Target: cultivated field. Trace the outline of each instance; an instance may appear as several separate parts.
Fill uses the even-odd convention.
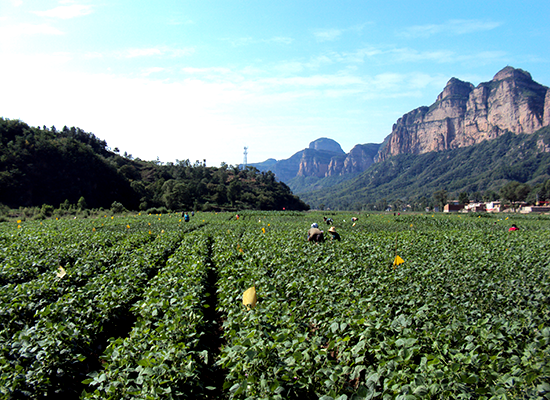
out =
[[[167,399],[172,398],[209,399],[519,399],[550,398],[550,217],[421,214],[415,215],[329,213],[343,241],[308,244],[304,238],[310,224],[317,221],[323,230],[322,213],[244,212],[238,220],[230,213],[198,213],[186,224],[180,214],[109,216],[103,218],[6,222],[0,223],[0,398]],[[258,304],[249,310],[242,305],[243,292],[254,285]],[[518,232],[507,231],[513,222],[521,228]],[[405,263],[392,265],[397,254]],[[360,217],[354,226],[350,220],[353,215]]]

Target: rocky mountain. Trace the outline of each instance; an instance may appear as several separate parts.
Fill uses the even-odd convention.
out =
[[[497,137],[508,131],[518,134],[530,134],[550,124],[550,94],[548,88],[534,81],[528,72],[508,66],[497,73],[491,81],[480,83],[476,88],[471,84],[455,78],[450,79],[443,91],[437,98],[436,102],[429,107],[420,107],[402,116],[394,125],[391,133],[386,140],[386,144],[380,151],[377,160],[381,161],[399,154],[421,154],[433,151],[439,151],[468,146]]]
[[[349,153],[345,153],[336,141],[326,138],[321,138],[311,142],[307,148],[299,151],[287,159],[277,161],[273,159],[269,159],[261,163],[250,164],[262,171],[270,170],[275,173],[279,180],[288,183],[294,192],[301,192],[306,178],[309,185],[328,177],[343,176],[354,176],[363,171],[373,164],[381,144],[368,144],[356,145]]]
[[[381,145],[379,144],[358,144],[352,148],[352,150],[343,157],[334,157],[332,158],[325,176],[329,176],[351,174],[361,172],[365,170],[373,164]]]
[[[431,106],[422,106],[405,114],[394,124],[391,132],[381,144],[358,144],[348,154],[344,153],[339,144],[332,139],[322,138],[310,143],[309,147],[296,153],[288,159],[278,161],[270,159],[262,163],[252,164],[261,170],[271,170],[297,194],[330,187],[356,177],[376,164],[398,155],[419,155],[432,152],[438,152],[470,146],[499,137],[508,132],[515,134],[531,134],[543,127],[550,126],[550,89],[534,81],[528,72],[508,66],[497,73],[491,81],[481,83],[476,87],[472,84],[452,77]]]

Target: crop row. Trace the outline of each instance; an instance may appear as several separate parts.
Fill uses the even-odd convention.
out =
[[[422,232],[410,230],[395,234],[348,231],[346,242],[310,245],[299,239],[299,231],[282,238],[274,227],[270,233],[235,236],[217,248],[217,262],[220,267],[220,306],[226,314],[225,335],[228,343],[221,353],[221,362],[228,372],[225,386],[235,398],[274,398],[361,397],[417,398],[436,396],[440,398],[474,397],[485,398],[504,396],[531,398],[543,392],[550,370],[548,363],[550,351],[548,256],[548,231],[528,232],[513,236],[501,230],[438,230]],[[249,312],[237,305],[235,294],[256,285],[259,298],[257,308]],[[391,262],[397,249],[407,262],[394,269]]]
[[[203,235],[188,235],[180,244],[178,249],[168,260],[163,270],[150,281],[142,299],[134,304],[132,311],[137,317],[135,324],[127,337],[117,339],[111,342],[102,356],[102,369],[91,374],[91,378],[84,382],[91,388],[85,398],[102,399],[114,399],[138,396],[145,398],[149,396],[169,398],[198,398],[207,390],[201,385],[200,374],[207,362],[208,352],[199,348],[204,322],[203,306],[205,306],[204,285],[207,273],[207,238]]]
[[[127,309],[140,297],[147,283],[165,263],[167,258],[177,247],[183,231],[176,230],[162,234],[129,253],[121,256],[112,268],[89,279],[84,286],[77,287],[36,312],[36,324],[21,329],[12,336],[8,330],[1,331],[2,356],[0,362],[1,380],[0,389],[3,393],[18,397],[25,396],[32,397],[49,394],[79,390],[81,382],[89,371],[97,366],[97,357],[102,351],[103,342],[107,336],[116,332],[123,335],[132,321]]]
[[[20,304],[36,313],[24,321],[12,312],[0,332],[0,393],[8,398],[64,395],[89,399],[146,398],[318,399],[387,398],[413,399],[420,398],[544,398],[550,394],[550,317],[549,232],[544,220],[522,220],[522,231],[511,233],[506,230],[507,221],[494,218],[364,215],[354,226],[346,213],[334,214],[334,221],[343,241],[318,244],[305,242],[305,230],[321,214],[242,213],[238,219],[228,214],[204,214],[187,225],[177,218],[148,216],[122,229],[126,235],[111,246],[115,256],[92,250],[67,267],[67,278],[54,279],[56,298],[27,306],[23,296],[10,303],[7,296],[4,304]],[[257,306],[249,310],[241,304],[243,292],[253,285],[258,293]],[[5,285],[12,291],[49,281],[41,274],[24,285]],[[95,221],[95,233],[121,232],[116,225],[99,226]],[[406,262],[394,267],[392,260],[399,254]],[[29,292],[40,299],[41,287]],[[223,331],[216,325],[218,317],[223,321]]]

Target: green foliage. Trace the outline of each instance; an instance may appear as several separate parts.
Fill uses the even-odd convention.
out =
[[[0,393],[3,398],[163,399],[178,398],[286,399],[493,398],[545,398],[550,391],[548,380],[550,369],[550,279],[547,260],[550,256],[548,216],[453,215],[423,214],[358,214],[330,212],[343,241],[314,244],[306,242],[304,235],[311,222],[320,222],[325,213],[243,211],[237,221],[233,213],[196,213],[187,224],[179,214],[104,216],[98,218],[8,222],[0,223],[0,256],[4,260],[0,276]],[[255,308],[248,310],[242,305],[242,293],[254,285],[259,299]],[[396,253],[406,261],[395,268],[392,263]],[[522,228],[518,232],[507,232],[512,222]]]
[[[435,191],[446,190],[451,197],[458,198],[460,192],[468,192],[480,200],[484,192],[495,201],[495,195],[508,181],[516,181],[534,186],[546,182],[550,177],[550,154],[541,148],[541,143],[550,144],[550,127],[546,127],[530,135],[506,133],[496,139],[484,141],[476,145],[440,152],[432,152],[420,155],[403,154],[375,164],[355,178],[337,185],[306,193],[300,193],[300,197],[309,204],[324,204],[332,209],[350,209],[353,204],[369,205],[385,197],[390,203],[395,199],[406,199],[413,202],[423,197],[430,197]]]
[[[530,193],[531,189],[528,185],[515,181],[511,181],[505,185],[500,189],[500,193],[502,198],[509,201],[515,208],[515,204],[519,202],[524,201]]]
[[[218,210],[229,209],[262,209],[271,210],[282,209],[305,210],[309,207],[292,193],[284,183],[277,182],[272,172],[259,172],[256,168],[248,167],[244,169],[232,168],[224,164],[218,168],[210,168],[198,162],[191,166],[190,160],[164,164],[159,161],[148,162],[109,151],[105,142],[78,128],[48,129],[33,128],[20,121],[0,118],[0,185],[3,189],[0,193],[0,202],[14,208],[22,206],[33,207],[43,204],[60,205],[60,210],[69,210],[69,204],[75,204],[79,210],[91,208],[110,208],[115,201],[127,209],[140,210],[157,207],[165,207],[170,210],[185,210],[203,208]]]

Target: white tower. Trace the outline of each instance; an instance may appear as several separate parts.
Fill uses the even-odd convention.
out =
[[[243,167],[246,167],[247,165],[247,160],[248,148],[246,145],[244,148],[244,152]]]

